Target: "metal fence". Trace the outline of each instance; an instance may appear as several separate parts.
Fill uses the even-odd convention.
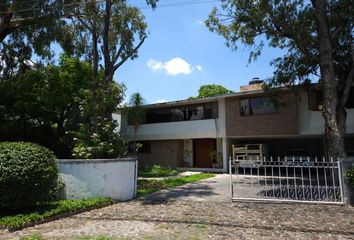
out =
[[[344,203],[340,161],[335,161],[332,159],[304,157],[294,157],[274,158],[270,158],[239,160],[234,160],[230,158],[229,166],[230,180],[230,188],[231,196],[233,200],[289,201],[323,203]]]

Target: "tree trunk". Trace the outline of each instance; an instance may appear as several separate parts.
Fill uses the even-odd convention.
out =
[[[97,29],[97,25],[96,20],[93,21],[92,32],[92,42],[93,46],[92,53],[92,67],[94,84],[93,89],[93,100],[92,104],[93,116],[93,131],[94,133],[98,133],[98,111],[97,107],[99,103],[97,94],[97,90],[99,86],[98,69],[98,57],[99,59],[98,52],[98,42]]]
[[[134,128],[134,140],[133,144],[134,144],[133,148],[133,152],[134,156],[137,156],[136,145],[136,140],[137,130],[138,129]]]
[[[111,74],[112,70],[112,66],[110,54],[109,45],[109,33],[110,29],[109,28],[111,17],[111,2],[110,0],[106,0],[106,5],[104,19],[103,39],[103,51],[105,70],[104,69],[105,76],[105,80],[107,85],[112,79]]]
[[[324,103],[323,112],[323,116],[325,120],[325,133],[326,151],[327,157],[340,158],[345,156],[345,147],[344,143],[345,131],[345,125],[346,115],[344,107],[339,100],[337,88],[337,82],[335,79],[332,50],[326,15],[326,0],[311,0],[315,9],[315,14],[317,29],[319,45],[320,69]]]
[[[103,31],[103,50],[104,62],[105,70],[104,68],[105,82],[106,94],[110,96],[110,89],[109,85],[113,80],[113,64],[111,60],[111,53],[109,47],[109,41],[110,35],[109,37],[110,30],[111,12],[112,5],[111,0],[106,0]],[[107,112],[105,113],[105,117],[111,121],[112,121],[112,114],[114,110],[114,109],[107,108]]]
[[[13,14],[14,13],[5,13],[3,19],[0,24],[0,42],[1,42],[14,30],[12,24],[11,25],[11,21]]]

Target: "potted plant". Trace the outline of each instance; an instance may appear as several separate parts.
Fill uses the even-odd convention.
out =
[[[221,152],[213,151],[209,153],[209,157],[210,159],[213,163],[213,168],[222,168],[223,162],[223,157]]]

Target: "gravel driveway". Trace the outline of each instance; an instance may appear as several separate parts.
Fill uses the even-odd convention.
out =
[[[223,179],[220,175],[215,178],[202,181],[198,184],[189,184],[178,188],[156,193],[148,197],[128,202],[119,203],[100,209],[87,212],[63,219],[29,228],[13,233],[2,233],[0,239],[17,239],[21,236],[30,236],[37,233],[41,235],[46,239],[75,239],[79,237],[96,236],[106,236],[115,239],[273,239],[354,239],[354,208],[349,206],[297,204],[233,203],[222,194],[229,187],[222,184]],[[220,183],[224,188],[216,188]],[[201,191],[197,186],[204,187]]]

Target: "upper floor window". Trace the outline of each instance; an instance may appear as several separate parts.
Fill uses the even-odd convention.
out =
[[[254,98],[250,98],[242,99],[240,101],[240,115],[242,116],[257,115],[268,114],[277,112],[277,107],[272,102],[266,101],[266,99],[262,97],[258,97]]]
[[[324,102],[323,101],[323,97],[321,89],[311,88],[308,92],[308,98],[309,110],[316,111],[322,111]],[[352,108],[354,108],[354,87],[351,87],[349,95],[345,106],[347,109]]]
[[[218,102],[212,102],[210,103],[203,103],[199,104],[187,105],[172,107],[159,108],[153,109],[149,109],[146,111],[146,115],[144,123],[158,123],[167,122],[186,121],[197,120],[210,119],[214,119],[218,117]],[[131,125],[132,123],[128,114],[128,124]]]

